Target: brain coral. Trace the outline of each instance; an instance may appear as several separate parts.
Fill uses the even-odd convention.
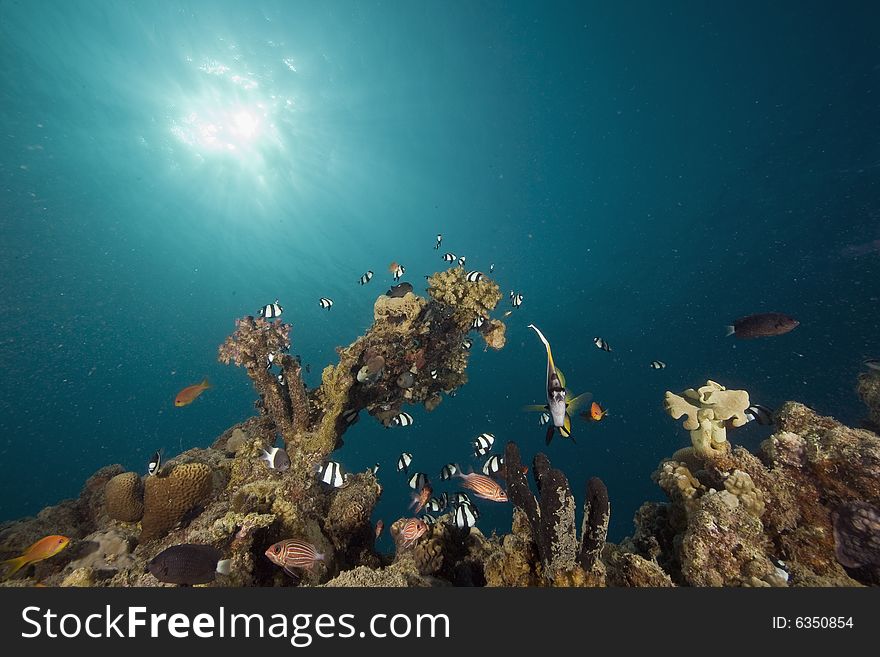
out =
[[[115,476],[108,481],[105,486],[105,508],[108,515],[115,520],[127,522],[136,522],[140,520],[143,514],[144,507],[143,498],[143,488],[140,477],[136,472],[125,472]]]
[[[145,484],[144,509],[142,524],[141,540],[149,540],[162,537],[185,517],[187,513],[208,498],[212,489],[212,472],[210,467],[202,463],[187,463],[176,466],[166,477],[150,477]]]

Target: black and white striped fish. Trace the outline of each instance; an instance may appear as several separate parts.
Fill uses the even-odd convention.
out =
[[[466,276],[466,280],[469,282],[480,282],[483,278],[483,274],[480,272],[475,270],[467,273]]]
[[[403,452],[400,456],[397,463],[397,470],[407,472],[408,468],[411,463],[413,457],[411,453]]]
[[[666,363],[661,361],[655,360],[651,362],[649,366],[653,369],[657,370],[666,368]]]
[[[495,440],[495,438],[493,434],[487,432],[479,435],[473,443],[475,455],[479,457],[485,455],[491,450]]]
[[[479,511],[475,506],[468,502],[459,504],[455,511],[454,518],[455,525],[461,529],[468,529],[476,525],[476,523],[479,517]]]
[[[373,276],[373,270],[369,270],[361,276],[359,280],[360,284],[360,285],[364,285],[368,283],[372,278]]]
[[[283,472],[289,469],[291,464],[288,453],[285,449],[273,446],[266,450],[264,449],[259,459],[267,463],[269,468]]]
[[[773,410],[763,405],[755,404],[748,407],[744,412],[747,418],[751,421],[756,421],[761,425],[773,425]]]
[[[406,270],[404,266],[398,265],[396,269],[394,270],[393,275],[393,280],[398,281],[404,274]]]
[[[347,426],[350,426],[358,420],[359,412],[357,409],[347,409],[341,413],[343,419]]]
[[[273,319],[278,317],[282,314],[283,310],[282,306],[280,304],[277,298],[273,303],[267,304],[258,311],[259,316],[268,319]]]
[[[454,506],[457,506],[463,504],[471,504],[471,501],[469,497],[465,492],[460,491],[452,494],[449,498],[450,503]]]
[[[520,307],[524,299],[524,295],[520,293],[512,293],[511,299],[511,303],[514,308]]]
[[[435,517],[428,514],[423,514],[420,518],[426,525],[431,526],[435,524],[436,524],[436,519]]]
[[[434,369],[430,370],[430,375],[432,379],[437,379],[438,375],[438,371],[437,369]]]
[[[468,350],[472,348],[473,344],[472,340],[468,338],[464,338],[462,341],[462,346],[463,348]]]
[[[441,468],[440,475],[441,480],[446,481],[451,479],[459,470],[458,464],[453,463],[448,463]]]
[[[399,414],[393,417],[389,421],[389,426],[408,426],[412,425],[414,421],[413,417],[409,414],[405,412],[400,412]]]
[[[370,469],[371,472],[375,477],[379,471],[380,465],[377,461]]]
[[[482,472],[487,475],[493,475],[500,471],[503,464],[503,458],[496,454],[497,455],[491,455],[483,465]]]
[[[319,304],[321,308],[330,310],[329,309],[332,307],[333,303],[332,299],[324,297],[319,298]]]
[[[161,450],[157,450],[152,457],[148,463],[148,474],[151,476],[155,476],[159,471],[161,467]]]
[[[480,328],[483,324],[485,322],[485,318],[481,315],[477,315],[473,321],[472,324],[472,328]]]
[[[540,416],[538,421],[540,426],[544,426],[545,425],[550,421],[551,417],[549,413],[545,411],[546,412],[542,412]]]
[[[428,501],[425,508],[429,511],[435,512],[442,512],[445,508],[443,500],[437,497],[431,497]]]
[[[495,263],[491,263],[490,265],[489,272],[490,274],[494,272],[495,265],[493,264]]]
[[[443,239],[442,234],[438,233],[434,247],[435,250],[439,250],[440,247]]]
[[[466,261],[466,257],[465,256],[461,256],[460,258],[459,256],[458,263],[459,267],[464,267]]]
[[[450,252],[448,252],[443,255],[443,260],[446,262],[452,262],[456,260],[456,255]]]
[[[409,477],[408,483],[410,488],[417,491],[421,491],[428,482],[428,478],[426,474],[422,472],[415,472]]]
[[[266,355],[268,356],[267,357],[266,370],[270,370],[272,367],[274,363],[275,357],[275,353],[271,352]]]
[[[597,348],[608,352],[612,351],[611,347],[603,338],[599,337],[593,337],[593,341]]]
[[[276,378],[280,386],[286,386],[286,381],[285,376],[283,370],[282,372],[278,374]]]
[[[327,463],[317,467],[317,472],[319,480],[324,484],[333,488],[340,488],[344,486],[347,478],[343,473],[340,463],[333,461],[328,461]]]

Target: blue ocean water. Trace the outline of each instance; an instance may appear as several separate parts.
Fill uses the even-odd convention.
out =
[[[483,271],[495,263],[495,281],[526,298],[508,320],[508,345],[499,353],[473,348],[468,384],[431,414],[412,406],[413,427],[389,430],[363,416],[334,456],[353,472],[379,463],[384,493],[374,515],[388,523],[405,514],[410,492],[394,464],[402,450],[414,453],[413,467],[434,477],[448,460],[470,465],[470,442],[482,431],[519,443],[526,463],[541,449],[567,473],[580,504],[586,478],[599,475],[610,489],[612,541],[629,535],[637,506],[662,495],[649,476],[661,459],[688,443],[687,433],[662,408],[663,393],[714,381],[750,392],[753,401],[772,407],[793,398],[853,425],[865,415],[853,389],[862,358],[880,354],[880,254],[870,243],[880,238],[880,44],[875,37],[880,12],[870,3],[777,2],[469,3],[358,2],[0,2],[0,268],[0,405],[0,521],[28,515],[77,492],[92,471],[114,462],[142,472],[157,447],[170,454],[211,443],[223,430],[253,414],[254,391],[243,371],[217,363],[217,347],[242,316],[279,297],[293,326],[293,352],[312,367],[306,383],[317,386],[322,368],[371,324],[373,300],[391,284],[387,263],[397,259],[418,291],[448,249]],[[522,405],[542,401],[545,351],[527,324],[541,327],[573,392],[590,391],[610,412],[602,423],[575,422],[576,444],[558,438],[545,449],[544,431]],[[789,335],[754,342],[724,339],[724,326],[743,314],[783,311],[802,321]],[[511,506],[484,503],[479,526],[484,532],[509,530]],[[173,407],[175,393],[207,376],[214,386],[189,407]],[[771,430],[753,423],[730,434],[731,441],[754,448]],[[594,335],[613,345],[610,354],[594,348]],[[367,287],[356,282],[370,268],[377,274]],[[321,295],[336,301],[329,313],[317,305]],[[432,249],[437,231],[445,235],[441,252]],[[654,358],[668,363],[663,371],[647,367]]]

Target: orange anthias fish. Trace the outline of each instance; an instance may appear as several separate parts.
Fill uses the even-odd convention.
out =
[[[399,265],[396,261],[392,261],[389,265],[388,269],[390,273],[394,274],[397,269],[398,269]]]
[[[596,402],[592,402],[590,410],[590,418],[595,421],[600,421],[604,418],[608,411],[607,409],[602,409],[600,405]]]
[[[37,562],[53,556],[66,548],[70,541],[69,537],[58,535],[51,535],[43,538],[29,546],[21,556],[0,562],[0,566],[4,566],[8,567],[7,576],[11,576],[21,568],[28,564]]]
[[[375,529],[375,538],[378,539],[382,533],[382,532],[384,528],[384,521],[381,519],[379,519],[376,524]]]
[[[174,403],[176,407],[179,407],[187,405],[191,403],[205,390],[211,387],[206,377],[201,383],[189,386],[180,391],[175,398]]]

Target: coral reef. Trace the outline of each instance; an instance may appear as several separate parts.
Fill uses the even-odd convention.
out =
[[[712,452],[711,457],[689,462],[675,459],[663,462],[653,476],[669,498],[669,505],[645,504],[636,516],[636,534],[626,542],[631,551],[660,564],[676,583],[697,586],[848,586],[879,583],[874,565],[841,559],[840,542],[836,545],[832,518],[850,517],[850,509],[866,509],[864,505],[880,497],[880,437],[867,430],[849,428],[796,402],[787,402],[775,413],[776,432],[763,442],[758,457],[740,447]],[[854,536],[853,543],[845,542],[844,555],[851,545],[871,545],[862,529],[871,521],[846,521],[838,529],[837,535]]]
[[[708,381],[703,387],[665,395],[666,411],[690,432],[691,444],[660,463],[652,476],[669,501],[645,503],[636,513],[634,534],[616,545],[606,542],[610,510],[608,490],[596,476],[586,482],[580,538],[576,529],[576,501],[567,477],[542,452],[535,455],[531,468],[538,494],[532,493],[516,442],[506,443],[503,473],[513,510],[510,533],[486,536],[477,528],[457,528],[452,509],[428,526],[415,522],[419,535],[401,540],[406,517],[390,525],[395,552],[378,554],[371,516],[383,489],[372,471],[348,473],[339,489],[326,487],[315,478],[315,465],[325,462],[362,411],[387,427],[407,404],[423,404],[428,411],[467,380],[471,330],[482,334],[487,349],[504,347],[506,325],[488,316],[502,296],[497,285],[484,275],[470,282],[461,267],[430,276],[427,297],[417,296],[407,284],[375,300],[372,326],[349,346],[337,349],[338,363],[325,366],[319,387],[308,389],[302,381],[299,358],[289,356],[291,325],[245,316],[219,349],[219,360],[244,367],[258,394],[258,415],[228,429],[207,449],[191,449],[167,461],[160,474],[144,478],[117,465],[102,468],[86,482],[79,497],[45,509],[35,517],[0,525],[0,559],[15,556],[42,536],[60,533],[73,539],[66,551],[22,569],[2,586],[164,586],[144,566],[165,548],[182,543],[210,545],[231,561],[231,570],[206,586],[749,586],[880,586],[880,437],[869,430],[848,427],[795,402],[786,402],[774,415],[775,430],[755,454],[728,441],[727,429],[745,425],[749,394]],[[324,555],[316,567],[290,576],[265,556],[266,547],[291,537],[307,542]],[[858,391],[876,425],[880,377],[872,373],[860,375]],[[287,470],[272,469],[259,457],[281,435],[291,463]]]
[[[400,294],[378,296],[374,304],[373,324],[364,335],[347,347],[337,349],[340,361],[323,369],[321,386],[308,391],[302,381],[299,360],[289,356],[291,325],[249,316],[236,321],[235,332],[219,347],[219,359],[245,368],[260,396],[259,409],[268,416],[284,439],[294,467],[304,474],[319,460],[341,445],[342,436],[360,411],[365,410],[383,424],[399,413],[403,405],[421,403],[435,409],[443,392],[448,393],[466,382],[465,371],[469,353],[463,342],[477,314],[486,318],[502,296],[499,287],[487,278],[470,284],[458,267],[436,274],[429,279],[429,299],[418,296],[402,283],[399,287]],[[495,349],[504,345],[504,324],[496,319],[485,322],[483,334]],[[274,366],[281,367],[281,380],[271,372]],[[296,460],[294,452],[303,456]]]

